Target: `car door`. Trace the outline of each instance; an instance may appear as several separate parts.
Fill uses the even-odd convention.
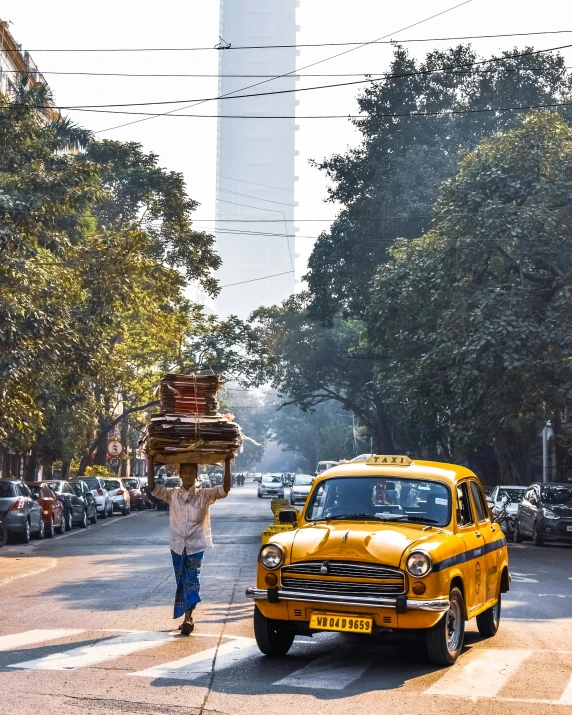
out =
[[[57,495],[49,485],[45,485],[46,489],[50,494],[52,499],[52,509],[54,516],[54,523],[58,526],[60,525],[63,519],[64,508],[62,502],[59,500]]]
[[[467,608],[470,611],[484,604],[486,600],[486,563],[485,559],[486,553],[484,537],[477,523],[470,495],[469,480],[457,483],[456,492],[456,517],[458,534],[462,537],[465,547],[465,561],[462,567],[465,587],[465,596]]]
[[[81,520],[83,511],[83,503],[77,495],[75,490],[69,483],[64,483],[63,486],[62,491],[65,492],[68,497],[70,504],[72,512],[72,517],[74,521]]]
[[[534,507],[533,504],[535,497],[534,488],[530,487],[527,491],[519,507],[518,517],[519,521],[519,527],[522,533],[528,535],[532,535]]]
[[[530,534],[532,535],[534,530],[535,524],[539,516],[539,513],[541,509],[540,491],[539,487],[535,485],[531,489],[531,493],[529,501],[530,507]]]
[[[506,542],[501,529],[498,524],[493,524],[491,519],[489,510],[480,483],[476,480],[470,480],[470,487],[474,510],[476,515],[478,529],[483,536],[485,552],[485,583],[486,595],[485,600],[489,601],[496,598],[499,592],[499,584],[501,548]]]
[[[28,487],[22,481],[18,485],[19,491],[25,502],[25,511],[29,517],[31,530],[33,532],[37,531],[41,528],[42,514],[42,509],[38,502],[34,498]]]

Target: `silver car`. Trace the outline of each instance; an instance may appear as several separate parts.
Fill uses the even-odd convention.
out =
[[[268,496],[276,498],[284,498],[284,487],[281,475],[263,475],[260,483],[258,487],[258,497],[261,498],[265,496]]]
[[[294,505],[299,503],[304,504],[308,496],[309,492],[316,477],[314,475],[304,474],[296,474],[290,492],[290,503]]]
[[[524,497],[527,490],[527,488],[522,486],[502,485],[494,488],[488,499],[490,505],[492,509],[500,510],[505,502],[508,500],[507,509],[507,514],[517,514],[518,506]]]
[[[113,515],[113,501],[107,490],[104,479],[96,476],[82,476],[77,478],[82,480],[88,487],[94,496],[98,516],[103,519]]]
[[[119,510],[125,517],[130,511],[130,497],[128,488],[122,479],[115,479],[107,478],[103,480],[106,488],[112,500],[113,510]]]
[[[20,480],[0,479],[0,519],[9,535],[14,535],[23,543],[28,543],[32,534],[39,539],[44,538],[45,525],[43,519],[43,509],[34,498],[29,488]]]

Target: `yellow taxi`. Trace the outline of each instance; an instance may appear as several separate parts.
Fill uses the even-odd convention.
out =
[[[494,636],[500,624],[501,594],[509,590],[508,556],[505,535],[492,521],[480,480],[467,468],[453,464],[414,460],[405,456],[374,455],[357,459],[327,470],[315,480],[299,520],[294,510],[284,509],[279,514],[281,524],[291,523],[294,529],[276,534],[259,550],[257,588],[248,588],[245,595],[255,600],[254,625],[256,641],[261,651],[270,656],[283,655],[289,651],[296,635],[309,635],[321,631],[341,631],[377,635],[387,631],[424,630],[430,662],[441,665],[452,665],[462,651],[466,620],[476,617],[478,630],[484,636]]]

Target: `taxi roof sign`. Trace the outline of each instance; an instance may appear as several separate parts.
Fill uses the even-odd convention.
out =
[[[376,466],[408,466],[413,462],[408,456],[394,455],[372,455],[367,461],[366,464]]]

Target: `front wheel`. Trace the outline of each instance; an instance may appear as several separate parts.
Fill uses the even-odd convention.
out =
[[[65,515],[66,514],[62,513],[60,521],[60,525],[56,528],[57,533],[62,535],[65,531],[66,526],[65,519]]]
[[[30,523],[28,519],[27,519],[25,523],[25,528],[23,533],[20,538],[21,543],[25,544],[29,543],[31,535]]]
[[[464,640],[465,624],[465,612],[463,596],[460,590],[454,586],[449,595],[450,604],[449,608],[437,624],[426,631],[426,642],[430,663],[445,666],[454,664],[461,652]]]
[[[40,524],[39,529],[35,532],[34,537],[35,539],[39,540],[43,540],[45,535],[45,524],[43,520],[43,518],[40,519]]]
[[[522,543],[524,539],[524,538],[520,530],[520,525],[518,519],[516,519],[515,524],[513,535],[513,541],[516,543]]]
[[[496,604],[477,616],[476,619],[477,627],[480,634],[485,637],[491,637],[496,635],[500,624],[501,604],[501,596],[500,593]]]
[[[257,644],[261,652],[266,655],[273,657],[285,655],[290,649],[294,641],[294,634],[291,629],[288,622],[269,619],[264,616],[256,605],[255,607],[254,616],[254,633]]]
[[[47,538],[51,538],[54,536],[55,530],[54,520],[53,515],[51,517],[49,526],[45,529],[45,535]]]
[[[73,527],[73,516],[72,514],[71,509],[66,512],[65,517],[65,530],[67,531],[71,531]]]
[[[80,527],[83,528],[87,528],[88,524],[87,510],[84,510],[82,516],[81,522],[80,523]]]

